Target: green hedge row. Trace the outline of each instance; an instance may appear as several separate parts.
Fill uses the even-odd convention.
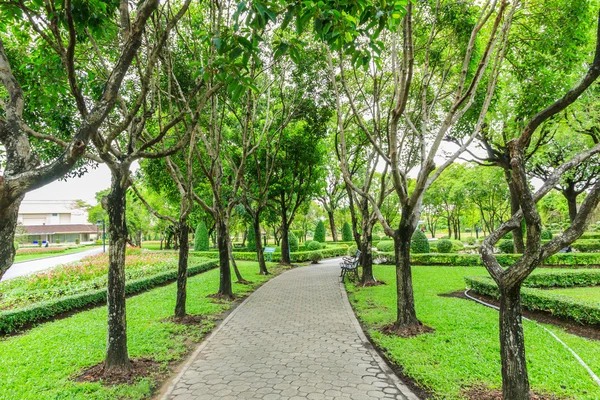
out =
[[[317,251],[321,253],[323,258],[346,256],[349,248],[345,246],[329,247]],[[311,261],[311,255],[315,251],[301,251],[297,252],[291,252],[290,257],[292,262],[300,262]],[[257,256],[256,252],[238,252],[234,251],[234,256],[236,260],[253,261],[257,261]],[[190,252],[190,255],[213,259],[219,259],[219,253],[215,251],[211,251],[209,252]],[[276,252],[272,254],[271,262],[281,262],[281,252]]]
[[[429,253],[427,254],[411,254],[411,261],[414,265],[453,266],[481,266],[483,265],[479,254],[453,254]],[[543,266],[579,267],[592,266],[600,266],[600,253],[558,253],[545,260]],[[496,258],[502,266],[509,266],[516,262],[520,256],[519,254],[497,254]],[[385,253],[379,252],[378,255],[385,264],[395,264],[395,259],[394,253]]]
[[[579,323],[592,324],[600,324],[600,308],[595,304],[553,293],[552,291],[525,287],[521,288],[522,305],[527,309],[532,310],[540,310],[549,312],[554,316],[571,319]],[[499,299],[499,291],[497,286],[491,278],[485,277],[467,277],[465,280],[468,287],[476,293],[493,297]]]
[[[62,313],[79,309],[87,306],[100,304],[106,301],[106,289],[99,289],[62,298],[38,303],[27,307],[12,310],[0,311],[0,334],[12,333],[25,325],[46,320]],[[177,279],[177,269],[174,270],[127,282],[125,290],[127,295],[143,292],[161,284],[173,281]],[[216,266],[215,261],[207,261],[188,268],[188,275],[191,276],[209,270]]]

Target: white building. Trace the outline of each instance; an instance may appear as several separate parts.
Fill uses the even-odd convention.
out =
[[[27,242],[38,242],[63,243],[80,241],[81,242],[87,242],[93,240],[97,237],[98,229],[95,225],[89,224],[87,220],[88,216],[87,210],[78,205],[76,201],[58,200],[24,200],[21,204],[18,215],[18,222],[22,224],[27,232],[28,237]]]

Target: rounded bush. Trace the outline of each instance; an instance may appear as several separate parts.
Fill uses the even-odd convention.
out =
[[[316,264],[317,263],[323,258],[322,253],[319,251],[314,251],[310,253],[309,253],[308,257],[312,263]]]
[[[502,240],[498,245],[498,249],[503,253],[510,254],[515,252],[514,247],[514,242],[511,240]]]
[[[441,240],[447,239],[450,239],[450,236],[449,235],[445,235],[439,238]]]
[[[381,237],[379,235],[375,234],[373,234],[372,237],[372,242],[377,242],[381,240]]]
[[[324,224],[322,220],[319,220],[316,225],[314,234],[313,239],[313,241],[318,241],[316,242],[324,243],[326,238],[325,228]]]
[[[430,249],[429,242],[425,234],[419,230],[416,230],[413,234],[411,241],[411,252],[416,254],[420,254],[429,253]]]
[[[450,240],[444,239],[437,241],[437,252],[440,253],[451,253],[453,249],[453,244]]]
[[[348,247],[348,252],[346,253],[350,256],[354,256],[357,253],[358,249],[357,245],[352,245]]]
[[[352,229],[349,223],[348,222],[344,222],[342,229],[342,241],[348,242],[353,240],[353,236]]]
[[[391,240],[383,240],[377,243],[377,249],[382,252],[393,252],[394,250],[394,242]]]
[[[306,244],[306,249],[309,251],[316,251],[321,249],[322,247],[321,243],[320,243],[316,241],[308,241]]]
[[[288,241],[291,253],[292,252],[297,252],[299,248],[299,241],[297,237],[294,233],[293,231],[289,231],[288,237]]]
[[[466,239],[467,243],[472,246],[473,245],[475,244],[476,240],[474,237],[470,237]]]
[[[541,232],[541,238],[544,240],[551,240],[553,237],[552,231],[550,230],[545,230]]]

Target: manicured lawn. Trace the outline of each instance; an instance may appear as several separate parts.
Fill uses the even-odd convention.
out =
[[[38,254],[17,254],[14,261],[15,263],[19,262],[28,261],[46,258],[50,257],[59,256],[77,253],[89,250],[99,246],[80,246],[82,247],[64,249],[64,251],[53,252],[49,252],[45,254],[43,252]]]
[[[122,385],[111,387],[105,387],[98,383],[75,383],[72,378],[85,368],[103,361],[106,341],[106,307],[99,307],[94,309],[78,313],[68,318],[44,324],[17,336],[0,339],[0,399],[138,399],[150,397],[155,385],[151,379],[143,379],[131,386]],[[144,357],[160,361],[165,369],[170,361],[181,359],[187,351],[184,342],[188,340],[199,341],[215,323],[209,322],[202,329],[163,321],[174,313],[176,284],[170,284],[127,299],[127,314],[129,349],[131,358]],[[190,278],[188,282],[188,313],[209,316],[214,316],[231,307],[230,302],[215,302],[206,296],[218,290],[219,271],[215,269]],[[242,295],[252,291],[256,286],[273,276],[265,277],[258,274],[258,264],[250,262],[237,262],[245,278],[253,282],[251,286],[234,284],[234,293]],[[270,265],[271,273],[276,271],[274,266]]]
[[[497,312],[473,302],[457,298],[440,297],[439,294],[465,290],[464,276],[486,275],[484,268],[474,267],[433,267],[417,266],[413,268],[413,277],[417,315],[425,324],[434,328],[436,332],[408,339],[384,336],[376,327],[393,322],[395,318],[395,272],[393,266],[376,266],[375,276],[390,284],[383,286],[356,289],[349,283],[350,298],[357,315],[366,326],[373,340],[386,351],[391,360],[404,368],[404,372],[441,399],[460,399],[462,390],[474,385],[483,384],[491,388],[499,388],[501,384]],[[583,399],[600,399],[600,389],[568,351],[540,327],[531,322],[524,322],[528,367],[532,386],[535,391],[553,393],[561,397]],[[551,326],[547,326],[578,353],[595,372],[600,371],[600,342],[586,339],[565,333],[562,329]]]
[[[574,288],[560,289],[553,289],[551,292],[591,302],[600,303],[600,286],[593,286],[591,287]]]

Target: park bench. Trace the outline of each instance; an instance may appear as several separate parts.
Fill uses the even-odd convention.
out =
[[[343,257],[340,265],[341,269],[340,278],[341,282],[343,282],[346,275],[350,273],[354,275],[355,280],[359,280],[358,271],[359,258],[362,251],[357,250],[356,254],[351,257]]]
[[[233,246],[235,248],[240,248],[245,247],[240,243],[234,243]]]
[[[264,249],[264,253],[266,261],[272,261],[272,256],[275,251],[276,248],[274,247],[267,247],[265,248]]]

